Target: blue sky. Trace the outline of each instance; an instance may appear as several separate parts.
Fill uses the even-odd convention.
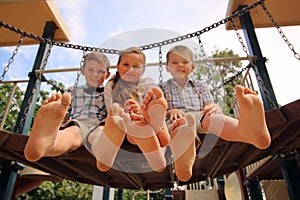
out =
[[[71,32],[71,39],[70,43],[88,46],[122,49],[131,46],[149,44],[200,30],[208,26],[225,18],[227,8],[228,0],[212,0],[208,1],[190,0],[186,1],[178,0],[154,0],[150,1],[118,0],[104,1],[100,0],[53,0],[64,20]],[[261,29],[255,29],[263,55],[268,58],[267,67],[278,103],[283,105],[300,98],[298,86],[300,85],[300,62],[294,56],[275,28],[265,28]],[[241,56],[245,55],[234,31],[226,31],[223,25],[200,36],[208,55],[216,49],[223,50],[227,48],[232,50]],[[24,46],[21,49],[4,80],[18,80],[28,79],[27,73],[31,70],[37,50],[37,46]],[[65,68],[72,67],[79,67],[82,52],[58,47],[54,47],[47,65],[47,69]],[[300,26],[294,27],[282,27],[283,31],[298,53],[300,52]],[[74,84],[76,72],[67,72],[69,73],[51,74],[47,74],[46,77],[62,82],[67,86]],[[13,48],[0,48],[1,73],[9,58],[12,52]],[[147,52],[148,61],[153,62],[158,62],[157,50]],[[158,70],[150,67],[145,75],[151,75],[158,79]],[[198,46],[196,38],[185,42],[190,45]],[[116,60],[116,56],[110,56],[113,65]],[[22,89],[27,87],[21,84]],[[128,37],[134,35],[134,39]],[[167,47],[162,51],[165,53]],[[239,34],[243,35],[242,30]],[[165,74],[165,78],[169,77]]]

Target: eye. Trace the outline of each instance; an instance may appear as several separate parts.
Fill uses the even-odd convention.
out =
[[[135,70],[138,70],[142,68],[142,66],[133,66],[134,71]]]

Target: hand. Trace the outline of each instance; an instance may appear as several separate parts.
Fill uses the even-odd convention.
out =
[[[204,114],[210,115],[213,114],[222,114],[222,110],[220,106],[218,104],[212,103],[208,103],[208,104],[204,106],[203,113]]]
[[[137,114],[141,114],[142,112],[141,113],[141,108],[138,102],[132,99],[127,100],[124,104],[124,110],[129,113],[133,113],[132,112]]]
[[[172,109],[167,111],[167,117],[168,115],[171,121],[172,122],[176,120],[185,116],[185,113],[182,111],[178,109]]]

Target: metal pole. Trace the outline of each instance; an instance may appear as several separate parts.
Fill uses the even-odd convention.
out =
[[[278,105],[273,89],[266,67],[265,63],[266,59],[263,57],[254,28],[254,27],[250,14],[250,12],[245,12],[243,15],[239,16],[239,17],[244,34],[247,45],[249,50],[249,54],[252,56],[257,56],[256,65],[256,70],[261,78],[264,85],[264,87],[260,83],[258,84],[261,95],[264,105],[264,109],[267,111],[273,109],[273,108],[270,104],[270,99],[275,105],[273,106],[278,107]],[[248,183],[249,192],[251,197],[251,199],[259,199],[257,200],[263,199],[259,180],[250,180]],[[269,95],[269,100],[265,93],[265,89],[268,91]],[[258,83],[260,80],[257,79]],[[242,5],[240,8],[243,7]]]
[[[40,89],[40,84],[34,71],[39,69],[43,63],[47,51],[49,47],[49,44],[45,43],[40,43],[40,44],[36,57],[32,70],[29,74],[30,79],[28,83],[24,98],[22,103],[20,112],[17,120],[16,125],[14,128],[14,132],[19,132],[23,134],[28,134],[31,124],[35,106],[37,97],[38,97]],[[46,22],[43,35],[42,37],[51,40],[53,40],[55,32],[57,28],[57,27],[54,22],[50,21],[52,22]],[[21,122],[23,119],[25,111],[28,106],[30,106],[27,114],[25,120],[25,122],[21,124]],[[32,91],[36,85],[36,91],[33,95]],[[28,105],[29,101],[32,97],[32,100],[31,105]]]
[[[123,189],[119,188],[117,194],[117,198],[118,200],[122,200],[123,198]]]
[[[108,187],[104,187],[103,190],[103,196],[102,200],[109,200],[110,194],[110,188]]]
[[[287,190],[289,195],[290,200],[299,200],[300,198],[300,173],[297,164],[297,154],[293,152],[292,152],[288,154],[281,153],[275,156],[274,159],[278,161],[281,165],[282,173],[285,180],[287,186]]]
[[[40,69],[40,67],[43,62],[44,56],[45,58],[46,49],[49,48],[49,45],[45,43],[40,43],[35,62],[32,71],[29,75],[30,79],[28,84],[24,99],[23,100],[21,108],[16,124],[14,128],[14,132],[17,132],[17,130],[21,130],[20,132],[23,134],[28,134],[32,120],[33,115],[37,97],[39,93],[40,83],[36,85],[37,90],[35,94],[32,94],[32,91],[36,84],[37,78],[35,74],[35,70]],[[20,168],[17,163],[15,166],[9,166],[10,162],[3,165],[10,167],[1,167],[0,195],[0,200],[10,200],[11,198],[16,179],[18,170]],[[42,37],[52,40],[54,38],[54,34],[57,27],[54,22],[46,22],[43,35]],[[32,95],[32,101],[30,106],[24,123],[20,124],[20,123],[23,118],[24,112],[28,106],[29,100]]]
[[[171,188],[166,188],[165,193],[165,199],[168,200],[172,200],[173,199],[173,195],[172,194]]]
[[[250,12],[245,12],[244,14],[239,17],[245,37],[249,51],[249,52],[251,56],[255,56],[257,57],[256,64],[256,69],[258,72],[263,82],[265,87],[268,91],[270,96],[270,98],[275,105],[275,107],[278,107],[278,105],[273,89],[268,73],[265,63],[266,59],[263,56],[258,42],[254,28],[254,27],[250,14]],[[265,110],[268,111],[274,108],[270,104],[269,106],[269,101],[264,91],[265,91],[262,85],[258,84],[264,105]]]

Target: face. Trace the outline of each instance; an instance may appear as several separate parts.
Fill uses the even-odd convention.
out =
[[[192,63],[193,62],[189,59],[189,55],[184,53],[179,53],[181,54],[175,53],[170,53],[169,56],[167,66],[167,71],[172,75],[175,80],[183,79],[187,80],[189,74],[193,71],[195,67]]]
[[[118,65],[117,66],[118,71],[121,78],[123,80],[130,83],[136,83],[141,79],[139,78],[143,75],[144,69],[144,65],[145,63],[144,58],[142,55],[135,53],[129,53],[122,56],[120,61]]]
[[[104,80],[108,78],[110,74],[107,70],[106,67],[102,66],[102,64],[95,60],[88,60],[90,61],[86,61],[86,63],[85,67],[82,68],[82,73],[85,77],[87,84],[93,87],[99,87],[103,84]]]

